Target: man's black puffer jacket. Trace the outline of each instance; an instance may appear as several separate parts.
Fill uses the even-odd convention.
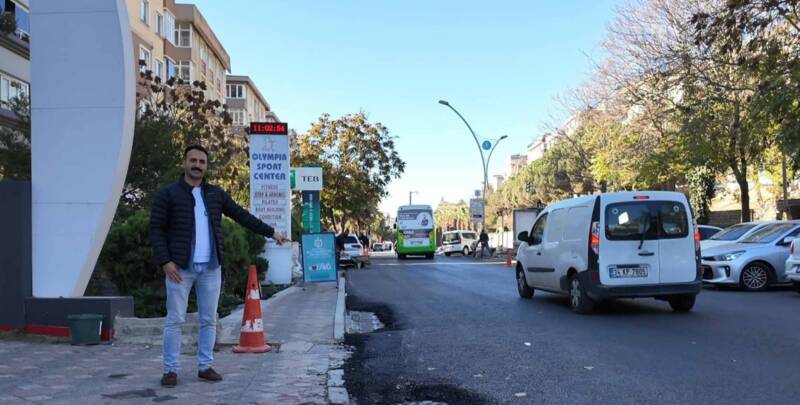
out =
[[[195,233],[194,208],[195,200],[192,194],[192,187],[183,178],[159,190],[152,207],[150,221],[150,242],[154,252],[154,260],[161,266],[171,261],[175,263],[181,268],[188,268]],[[221,266],[223,262],[222,249],[224,237],[222,228],[221,217],[224,214],[238,223],[254,232],[267,237],[273,237],[274,229],[264,223],[234,202],[228,194],[219,187],[209,184],[203,179],[202,188],[203,197],[213,230],[216,253]]]

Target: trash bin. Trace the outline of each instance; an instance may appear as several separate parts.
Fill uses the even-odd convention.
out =
[[[100,343],[101,328],[103,316],[99,314],[72,314],[67,316],[69,323],[71,342],[74,345],[94,345]]]

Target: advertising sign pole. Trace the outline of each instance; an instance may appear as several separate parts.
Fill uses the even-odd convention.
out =
[[[291,193],[290,189],[288,123],[260,122],[251,122],[250,127],[249,143],[250,149],[250,209],[252,214],[275,229],[275,233],[291,238]],[[272,241],[268,241],[266,249],[266,258],[269,262],[269,268],[266,279],[273,284],[290,284],[293,264],[292,255],[293,250],[290,245],[278,246]]]

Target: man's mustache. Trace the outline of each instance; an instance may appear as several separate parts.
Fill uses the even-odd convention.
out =
[[[191,171],[195,171],[202,172],[202,170],[198,168],[192,168]]]

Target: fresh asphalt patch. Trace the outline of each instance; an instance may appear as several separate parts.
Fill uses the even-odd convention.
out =
[[[403,352],[402,339],[403,325],[396,319],[390,306],[380,303],[366,302],[349,292],[345,302],[348,310],[374,313],[385,327],[369,334],[345,334],[345,344],[352,347],[353,354],[344,364],[346,389],[350,395],[359,404],[395,404],[408,402],[429,401],[442,402],[450,404],[476,405],[491,403],[482,396],[443,380],[406,372],[406,359]]]

